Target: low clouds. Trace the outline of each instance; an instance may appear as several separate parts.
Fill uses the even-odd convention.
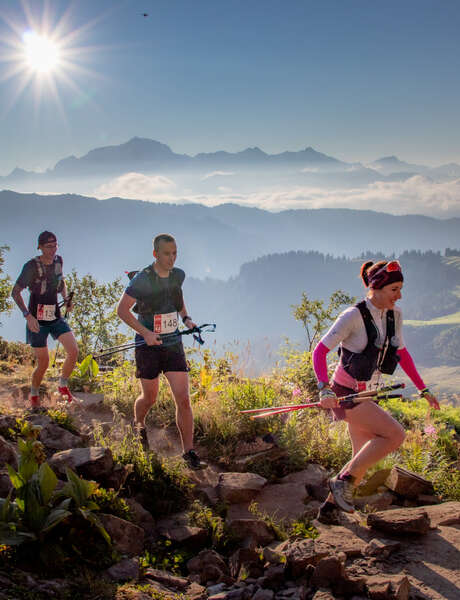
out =
[[[178,203],[190,202],[213,206],[224,203],[233,203],[275,211],[290,209],[346,208],[353,209],[372,210],[394,214],[420,214],[439,218],[460,217],[460,179],[447,182],[436,182],[422,175],[413,176],[405,181],[391,182],[378,181],[361,187],[334,189],[316,186],[279,186],[275,189],[264,189],[251,192],[238,192],[238,178],[233,178],[231,187],[219,186],[214,193],[207,194],[190,192],[191,186],[182,194],[174,182],[166,177],[158,176],[146,176],[134,173],[129,173],[99,187],[95,194],[99,198],[118,196],[126,198]]]
[[[120,197],[129,199],[153,201],[156,202],[166,202],[171,201],[171,196],[174,192],[176,185],[172,180],[164,176],[158,175],[145,175],[133,172],[130,172],[114,179],[107,183],[100,186],[94,191],[94,195],[100,199],[104,199],[112,197]]]
[[[219,171],[214,171],[207,174],[202,177],[202,181],[218,176],[232,176],[236,174],[235,172]]]

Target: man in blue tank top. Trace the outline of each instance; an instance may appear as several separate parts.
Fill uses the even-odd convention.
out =
[[[134,423],[144,447],[148,448],[147,434],[145,428],[145,419],[149,410],[156,400],[159,387],[159,375],[163,372],[168,381],[177,407],[176,420],[181,439],[184,459],[189,467],[196,470],[207,466],[198,456],[193,447],[193,416],[190,402],[188,368],[182,343],[181,337],[177,335],[179,316],[186,327],[192,328],[196,325],[187,313],[182,292],[182,285],[186,274],[174,266],[177,255],[177,246],[174,238],[168,234],[161,234],[156,236],[153,242],[153,254],[155,262],[139,272],[131,281],[121,299],[117,311],[119,317],[136,332],[136,341],[146,342],[135,349],[136,377],[140,379],[141,393],[134,404]],[[137,317],[133,314],[132,310],[138,313]]]
[[[39,388],[49,364],[49,356],[47,344],[48,335],[59,341],[66,351],[66,358],[64,362],[58,388],[59,392],[69,402],[73,401],[73,397],[68,387],[68,380],[75,366],[78,355],[78,347],[74,336],[66,320],[61,315],[58,303],[58,293],[62,297],[69,311],[72,307],[71,302],[68,298],[66,285],[62,271],[62,258],[57,255],[57,237],[49,231],[44,231],[39,236],[37,245],[42,254],[26,262],[12,290],[12,296],[27,322],[26,331],[26,339],[33,349],[37,364],[32,376],[31,392],[29,397],[32,409],[38,409],[40,405]],[[22,292],[27,287],[30,293],[28,307],[23,303]]]

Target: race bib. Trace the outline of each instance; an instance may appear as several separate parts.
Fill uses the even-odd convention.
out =
[[[154,315],[154,332],[158,334],[167,334],[175,332],[178,326],[178,312],[172,312],[170,313],[162,314],[158,314]]]
[[[56,304],[49,305],[43,304],[38,304],[37,309],[37,320],[52,321],[56,319]]]

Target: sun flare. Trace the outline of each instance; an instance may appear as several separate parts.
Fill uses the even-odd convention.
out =
[[[51,39],[31,31],[28,31],[23,34],[23,38],[26,63],[31,70],[37,73],[48,73],[56,69],[59,65],[60,53],[58,45]]]

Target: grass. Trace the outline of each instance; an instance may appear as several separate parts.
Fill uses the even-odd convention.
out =
[[[455,313],[435,318],[427,321],[421,320],[405,320],[405,324],[416,327],[425,326],[453,325],[460,324],[460,311]]]

